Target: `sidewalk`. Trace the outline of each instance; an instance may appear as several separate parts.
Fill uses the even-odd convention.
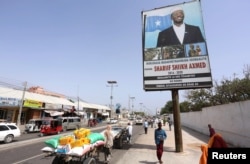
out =
[[[167,139],[164,143],[164,150],[162,158],[163,163],[168,164],[198,164],[200,159],[201,153],[200,145],[208,142],[209,137],[201,134],[189,129],[183,127],[182,130],[183,152],[175,152],[175,146],[174,127],[172,127],[172,131],[169,131],[168,126],[161,127],[166,131],[167,135]],[[134,164],[155,164],[159,163],[156,154],[156,147],[154,141],[154,132],[155,128],[148,127],[148,134],[141,134],[134,142],[130,148],[121,158],[117,164],[129,164],[127,163]]]

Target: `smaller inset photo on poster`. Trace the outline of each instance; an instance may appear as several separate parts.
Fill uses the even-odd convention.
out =
[[[170,59],[181,58],[185,57],[184,48],[184,46],[182,45],[174,45],[172,46],[168,46],[162,47],[162,59],[165,60]]]
[[[200,42],[202,43],[187,44],[185,46],[186,57],[194,57],[207,55],[207,51],[205,42]]]
[[[163,59],[162,58],[161,48],[147,48],[149,49],[145,49],[144,52],[144,61],[159,60]]]

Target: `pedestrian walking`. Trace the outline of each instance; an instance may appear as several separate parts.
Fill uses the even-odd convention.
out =
[[[152,119],[150,120],[151,124],[150,123],[151,127],[152,128],[153,128],[154,122],[154,120]]]
[[[215,133],[214,127],[213,129],[211,125],[211,124],[208,124],[208,125],[210,136],[211,138]]]
[[[154,137],[156,146],[156,154],[160,164],[161,164],[164,162],[161,160],[163,152],[164,141],[167,137],[167,136],[166,132],[162,129],[162,123],[160,122],[158,123],[158,127],[159,128],[155,129]]]
[[[158,128],[157,127],[159,120],[158,118],[155,118],[154,123],[154,128]]]
[[[131,143],[132,131],[133,130],[132,123],[129,122],[127,128],[126,127],[127,131],[127,139],[128,143]]]
[[[143,124],[144,129],[145,133],[146,134],[147,134],[148,126],[148,121],[146,119]]]
[[[171,131],[172,121],[170,119],[168,122],[169,126],[169,130]]]
[[[113,146],[113,135],[111,131],[112,127],[109,125],[108,125],[104,133],[105,141],[104,147],[104,151],[105,163],[109,163],[109,162],[111,158],[111,149]]]

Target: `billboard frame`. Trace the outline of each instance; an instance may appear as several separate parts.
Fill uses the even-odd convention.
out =
[[[143,89],[146,91],[158,91],[178,89],[185,89],[208,88],[213,87],[211,70],[204,28],[201,10],[201,6],[200,1],[190,1],[192,2],[187,2],[163,7],[141,12],[142,20],[142,32],[143,78]],[[172,26],[171,12],[177,8],[181,8],[184,12],[184,23],[190,25],[194,26],[200,30],[203,40],[197,39],[200,34],[196,34],[192,36],[190,42],[182,43],[170,43],[174,39],[173,35],[167,37],[165,45],[163,44],[158,44],[161,31],[165,31]],[[199,46],[202,51],[202,53],[196,56],[190,56],[191,46],[197,47]],[[157,21],[161,24],[157,26]],[[165,55],[168,51],[170,55]],[[186,35],[187,31],[186,29],[184,35]]]

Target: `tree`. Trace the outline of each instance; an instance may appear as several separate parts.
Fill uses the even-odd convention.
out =
[[[173,105],[172,101],[168,101],[162,109],[161,107],[161,111],[160,114],[163,115],[161,114],[173,113]]]
[[[241,79],[236,78],[231,81],[232,80],[224,79],[221,83],[221,85],[217,85],[216,88],[216,93],[213,100],[217,104],[224,104],[232,102],[237,102],[241,101],[248,100],[250,99],[250,79],[247,78]]]
[[[250,66],[249,68],[247,64],[243,70],[244,78],[240,79],[235,77],[236,74],[234,74],[233,79],[223,78],[220,82],[214,81],[214,87],[210,88],[206,88],[198,89],[187,90],[186,93],[185,97],[187,100],[181,103],[180,104],[180,111],[182,112],[197,111],[203,110],[201,109],[205,107],[236,102],[248,100],[250,100]],[[165,105],[161,110],[161,114],[168,113],[172,113],[173,111],[173,105],[172,101],[168,101]]]
[[[212,91],[210,89],[206,89],[202,88],[203,89],[194,89],[187,92],[186,93],[186,98],[188,99],[189,105],[190,106],[189,110],[195,111],[199,111],[204,107],[210,106],[211,102],[210,104],[210,99],[212,96]]]
[[[202,109],[204,107],[223,104],[231,103],[248,100],[250,99],[250,83],[249,72],[245,72],[247,73],[243,79],[235,78],[235,75],[232,80],[226,78],[222,79],[220,83],[216,82],[215,80],[214,84],[214,88],[204,89],[197,89],[189,90],[187,91],[185,96],[187,100],[187,101],[191,104],[186,104],[187,107],[189,105],[189,109],[185,106],[186,110],[198,111]],[[183,108],[183,106],[180,107]]]
[[[180,103],[180,112],[188,112],[192,110],[190,108],[191,104],[191,103],[187,101],[183,101],[185,102]]]

